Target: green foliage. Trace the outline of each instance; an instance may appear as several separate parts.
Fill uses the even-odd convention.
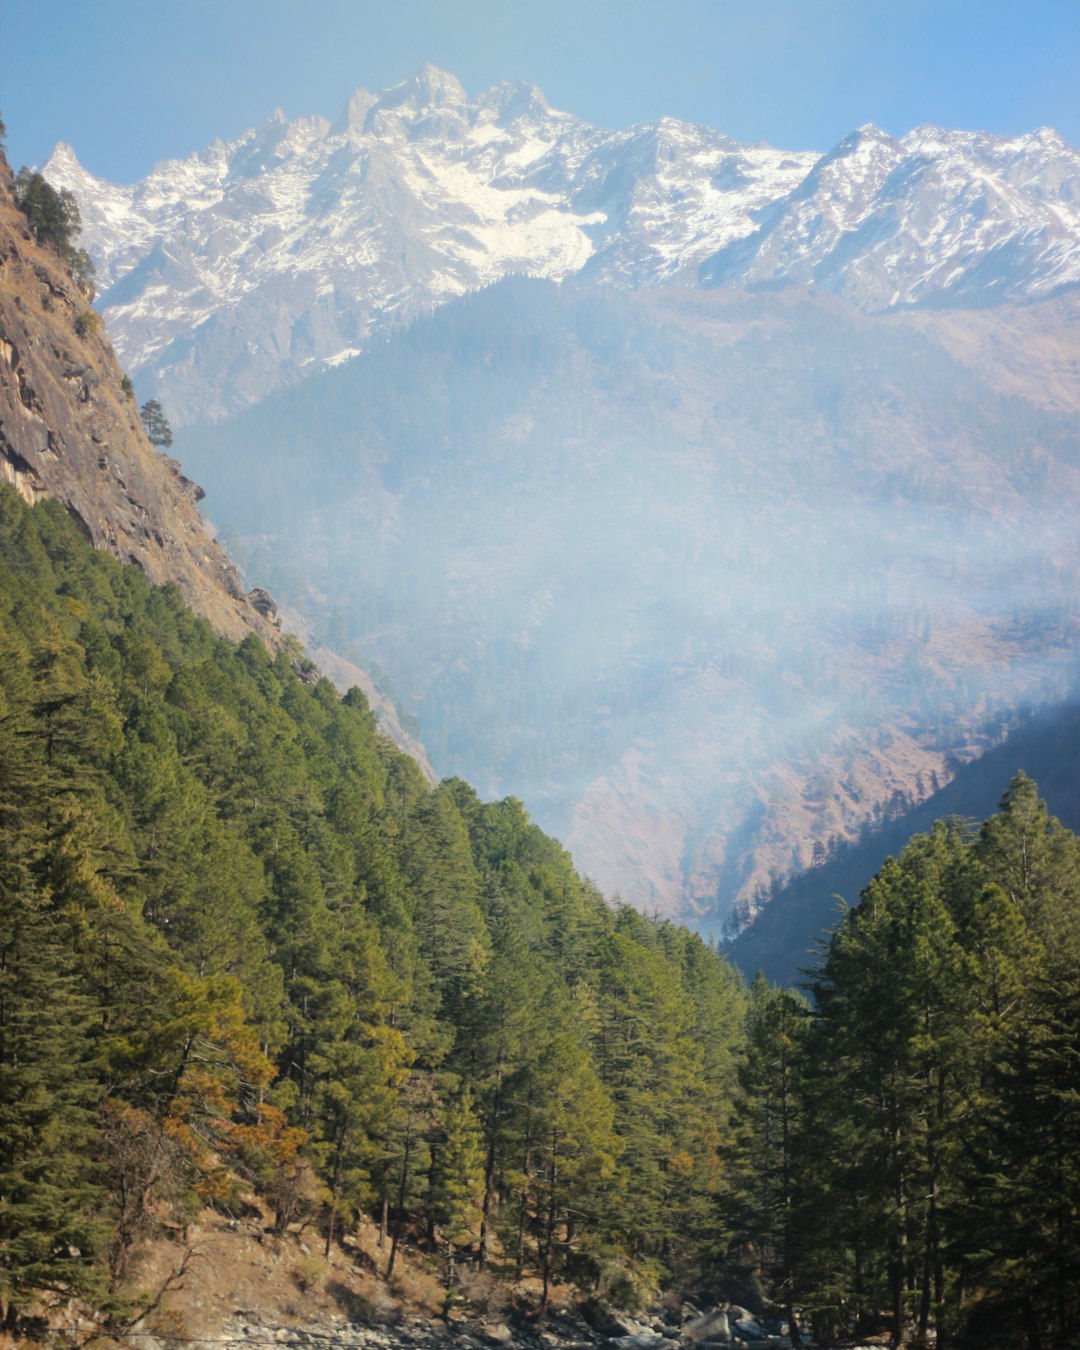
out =
[[[812,984],[813,1016],[762,984],[752,991],[748,1055],[743,1076],[741,1181],[732,1192],[736,1234],[747,1244],[778,1303],[806,1310],[820,1339],[837,1336],[853,1315],[865,1331],[884,1320],[896,1345],[937,1333],[938,1345],[1071,1345],[1080,1326],[1080,1260],[1074,1219],[1080,1208],[1077,958],[1080,935],[1080,844],[1048,814],[1032,782],[1021,773],[977,836],[958,821],[942,823],[887,861],[836,931]]]
[[[15,184],[16,203],[26,217],[37,240],[51,247],[63,256],[72,246],[73,240],[81,228],[81,218],[74,195],[67,189],[55,190],[43,176],[24,166],[16,175]]]
[[[85,250],[76,247],[75,240],[81,230],[81,218],[76,199],[69,189],[55,190],[43,176],[23,166],[15,177],[15,200],[28,222],[38,242],[53,249],[70,268],[74,279],[89,300],[94,296],[94,265]]]
[[[173,443],[173,432],[159,400],[149,399],[140,407],[140,415],[147,437],[153,445],[163,448],[171,447]]]
[[[94,310],[85,310],[76,318],[75,327],[76,333],[83,338],[90,338],[99,334],[102,327],[101,317]]]
[[[273,1210],[279,1230],[296,1217],[321,1221],[327,1246],[365,1210],[384,1215],[396,1250],[413,1225],[435,1234],[451,1269],[462,1260],[536,1270],[543,1280],[604,1265],[644,1289],[666,1270],[702,1268],[713,1237],[704,1215],[721,1190],[717,1126],[729,1115],[744,995],[733,973],[697,938],[609,909],[513,799],[487,805],[457,779],[431,792],[415,767],[381,736],[362,696],[300,681],[290,648],[273,657],[253,636],[233,648],[185,609],[174,588],[150,589],[141,573],[90,549],[55,503],[29,508],[7,487],[0,491],[0,953],[0,1294],[12,1317],[51,1298],[124,1288],[141,1244],[168,1222],[186,1224],[204,1203],[230,1207],[252,1186]],[[666,1203],[685,1231],[661,1223]]]
[[[185,609],[173,587],[150,590],[142,574],[90,549],[56,503],[29,508],[7,487],[0,492],[0,1312],[9,1324],[52,1299],[100,1298],[125,1284],[142,1241],[254,1186],[284,1226],[296,1217],[321,1220],[327,1246],[365,1210],[381,1215],[393,1234],[388,1270],[410,1228],[427,1230],[448,1261],[538,1274],[545,1301],[555,1278],[571,1275],[638,1301],[665,1279],[689,1285],[742,1278],[792,1318],[798,1308],[821,1339],[884,1322],[897,1342],[937,1331],[939,1346],[1003,1345],[1072,1344],[1080,1322],[1080,977],[1080,847],[1021,774],[981,831],[946,821],[887,862],[840,925],[811,984],[812,1004],[758,981],[750,992],[698,937],[605,904],[513,798],[486,804],[460,779],[433,790],[378,732],[362,695],[300,680],[290,648],[273,657],[254,637],[233,648]]]

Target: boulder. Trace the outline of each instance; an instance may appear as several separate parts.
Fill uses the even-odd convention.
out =
[[[584,1322],[594,1330],[609,1338],[618,1338],[630,1336],[652,1335],[652,1328],[640,1322],[626,1313],[613,1307],[604,1300],[589,1300],[581,1310]]]
[[[729,1314],[723,1308],[714,1310],[698,1316],[683,1326],[681,1333],[684,1339],[698,1345],[710,1341],[727,1341],[731,1337]]]

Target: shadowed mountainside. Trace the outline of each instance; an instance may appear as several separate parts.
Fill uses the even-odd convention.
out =
[[[1030,717],[1001,744],[961,770],[945,788],[887,825],[840,849],[836,857],[794,879],[776,895],[751,924],[725,950],[749,979],[761,969],[771,981],[787,985],[797,982],[801,973],[819,959],[824,938],[837,926],[845,907],[855,906],[861,892],[889,856],[897,857],[914,835],[928,832],[936,821],[953,815],[976,823],[991,815],[1014,775],[1021,770],[1034,780],[1050,811],[1072,830],[1080,829],[1080,780],[1076,772],[1080,751],[1080,704],[1073,703]]]

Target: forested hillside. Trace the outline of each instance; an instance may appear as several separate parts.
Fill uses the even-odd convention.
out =
[[[8,1330],[27,1313],[80,1298],[121,1320],[142,1244],[165,1228],[177,1236],[203,1207],[239,1214],[257,1197],[279,1231],[301,1218],[319,1227],[328,1251],[363,1211],[385,1224],[387,1270],[404,1240],[425,1246],[450,1287],[461,1264],[539,1276],[542,1302],[555,1275],[631,1304],[657,1288],[734,1290],[825,1338],[850,1328],[890,1330],[895,1345],[936,1325],[939,1345],[1073,1345],[1080,1322],[1080,850],[1021,776],[981,832],[941,824],[884,867],[836,934],[805,1000],[757,981],[750,992],[697,936],[604,903],[513,799],[486,805],[459,779],[430,790],[415,765],[378,734],[363,700],[316,681],[295,648],[271,658],[254,636],[234,647],[138,571],[90,549],[58,504],[28,507],[7,487],[0,495],[0,1293]]]
[[[1074,702],[1027,716],[1002,742],[959,770],[955,778],[933,796],[874,828],[867,827],[858,840],[830,851],[822,862],[783,886],[748,927],[723,950],[750,979],[760,970],[775,984],[795,985],[815,962],[823,940],[840,922],[844,905],[852,905],[885,856],[899,854],[915,835],[928,832],[937,819],[953,818],[974,822],[992,813],[1003,786],[1021,771],[1035,779],[1051,811],[1071,830],[1080,829],[1080,787],[1075,768],[1080,745],[1080,705]]]
[[[817,1324],[839,1330],[846,1316],[887,1309],[893,1344],[922,1342],[935,1326],[938,1346],[1073,1346],[1080,1326],[1080,977],[1080,854],[1075,836],[1048,815],[1031,781],[1019,774],[995,814],[976,832],[956,822],[942,822],[886,863],[838,929],[809,987],[813,1005],[760,983],[754,985],[746,1076],[756,1129],[752,1166],[757,1183],[761,1247],[777,1287],[818,1310]]]
[[[714,1245],[719,1144],[732,1110],[744,999],[739,978],[694,935],[606,905],[512,799],[486,806],[457,779],[430,790],[415,764],[379,735],[361,695],[339,696],[288,647],[273,660],[255,636],[234,647],[188,611],[173,588],[151,589],[140,572],[88,547],[58,504],[27,507],[6,487],[0,498],[0,1290],[9,1326],[40,1298],[67,1290],[106,1302],[123,1284],[139,1244],[164,1224],[182,1225],[204,1204],[237,1210],[254,1191],[273,1209],[278,1227],[317,1214],[330,1244],[362,1208],[386,1223],[391,1266],[400,1236],[422,1234],[452,1269],[457,1248],[504,1270],[567,1271],[628,1293],[675,1268],[699,1280]]]

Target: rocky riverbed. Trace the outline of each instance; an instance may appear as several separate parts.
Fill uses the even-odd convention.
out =
[[[382,1325],[360,1325],[339,1314],[318,1325],[274,1326],[261,1320],[237,1320],[213,1336],[198,1337],[198,1344],[213,1345],[223,1350],[430,1350],[437,1346],[452,1350],[631,1350],[770,1350],[790,1344],[786,1326],[776,1321],[758,1321],[747,1309],[731,1305],[702,1312],[685,1307],[679,1317],[644,1321],[606,1311],[588,1318],[578,1312],[558,1312],[540,1323],[522,1318],[495,1321],[465,1320],[456,1316],[421,1318]],[[172,1336],[168,1333],[132,1330],[127,1338],[136,1350],[176,1350],[177,1339],[190,1343],[193,1338]]]

